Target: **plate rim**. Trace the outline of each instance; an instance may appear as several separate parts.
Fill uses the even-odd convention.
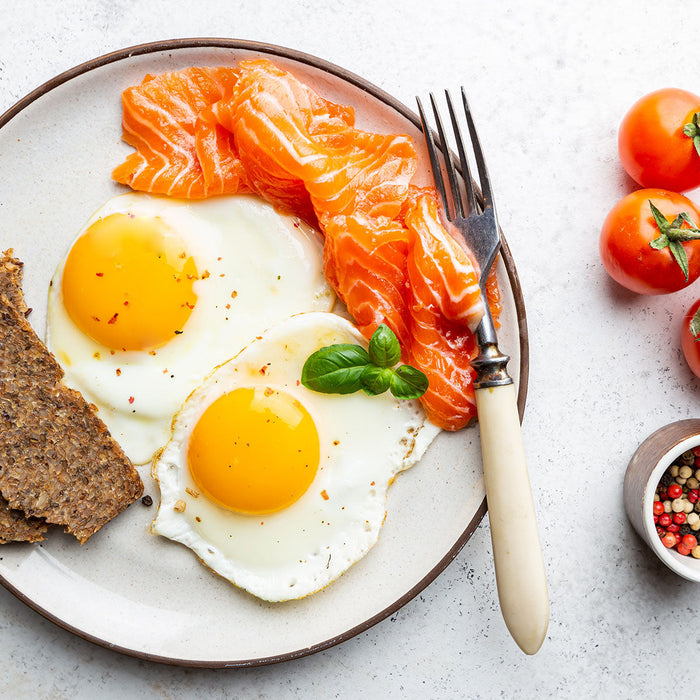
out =
[[[258,52],[281,57],[317,68],[351,84],[379,100],[421,129],[420,117],[402,103],[380,88],[354,73],[326,60],[304,52],[274,44],[233,38],[209,37],[198,37],[152,41],[113,51],[83,62],[62,72],[35,88],[0,115],[0,129],[27,107],[45,94],[79,76],[112,63],[147,54],[196,48],[220,48]],[[472,535],[488,510],[485,497],[476,512],[458,539],[434,567],[418,582],[389,606],[346,631],[316,644],[290,652],[250,659],[226,661],[212,661],[169,657],[119,646],[82,630],[50,612],[30,598],[0,574],[0,584],[25,604],[46,619],[78,637],[103,647],[138,659],[176,666],[195,668],[248,668],[275,664],[318,653],[350,639],[367,630],[396,612],[425,589],[454,559]],[[522,290],[514,260],[504,235],[501,230],[501,255],[514,299],[518,329],[520,352],[517,404],[521,423],[524,414],[528,385],[529,363],[529,346],[526,314]]]

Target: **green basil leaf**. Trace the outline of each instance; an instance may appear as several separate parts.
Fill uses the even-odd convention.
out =
[[[409,365],[400,365],[394,372],[391,378],[390,387],[391,393],[397,398],[406,400],[419,398],[426,392],[429,385],[428,379],[423,372]]]
[[[394,370],[390,368],[385,368],[370,364],[366,366],[362,372],[361,379],[362,387],[368,395],[377,395],[385,392],[389,389],[392,378],[394,374]]]
[[[311,355],[306,361],[302,370],[301,382],[306,388],[323,393],[334,393],[343,394],[354,393],[362,388],[361,377],[363,370],[369,363],[369,356],[366,350],[359,345],[345,344],[336,344],[322,348]]]
[[[372,336],[369,343],[369,355],[371,362],[380,367],[392,367],[400,361],[401,357],[401,350],[399,342],[396,336],[386,324],[380,324],[375,331]]]

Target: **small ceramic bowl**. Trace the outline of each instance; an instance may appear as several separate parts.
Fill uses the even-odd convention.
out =
[[[700,582],[700,559],[681,555],[673,549],[666,548],[657,534],[653,518],[653,505],[655,492],[661,477],[674,460],[687,450],[700,445],[700,419],[688,419],[672,423],[661,428],[648,437],[636,450],[627,468],[624,481],[624,501],[627,514],[636,531],[647,543],[657,556],[667,567],[688,580]]]

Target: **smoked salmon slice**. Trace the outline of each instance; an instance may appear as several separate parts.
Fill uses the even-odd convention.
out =
[[[478,283],[478,271],[467,248],[441,215],[435,190],[410,185],[417,168],[417,154],[409,136],[366,132],[356,128],[353,108],[328,101],[286,71],[265,59],[240,62],[236,68],[195,68],[148,78],[124,93],[124,139],[137,149],[112,175],[135,189],[193,198],[250,190],[320,227],[325,239],[323,254],[324,274],[365,336],[369,338],[378,325],[386,322],[402,344],[402,358],[427,374],[430,388],[421,400],[431,421],[446,430],[456,430],[466,425],[476,414],[472,382],[474,375],[469,363],[477,350],[473,332],[483,314],[484,304]],[[500,297],[494,272],[487,285],[488,302],[496,319],[500,310]]]
[[[213,108],[219,121],[232,135],[236,151],[254,191],[270,201],[296,212],[307,220],[344,214],[365,213],[374,216],[397,217],[416,167],[416,154],[410,139],[404,136],[375,134],[354,129],[354,111],[323,99],[291,75],[264,60],[240,62],[237,88],[230,98],[219,101]]]
[[[386,323],[396,335],[403,348],[409,348],[410,338],[407,323],[408,311],[405,297],[408,281],[406,267],[406,259],[411,233],[398,222],[387,219],[378,219],[359,214],[337,216],[327,221],[323,227],[325,237],[323,255],[325,276],[347,308],[362,333],[369,339],[380,323]]]
[[[480,292],[478,274],[472,259],[456,238],[449,234],[439,217],[436,191],[432,188],[412,189],[403,211],[405,224],[413,234],[407,257],[409,327],[411,364],[422,370],[429,379],[429,388],[421,400],[431,421],[447,430],[456,430],[467,424],[477,414],[472,385],[474,374],[469,363],[477,351],[473,332],[484,314],[484,303]]]
[[[474,332],[484,313],[484,303],[480,292],[478,271],[474,262],[460,241],[459,234],[452,234],[443,226],[439,217],[436,191],[430,187],[420,190],[413,188],[403,216],[406,224],[414,233],[413,241],[407,260],[409,280],[412,288],[423,287],[421,295],[422,302],[436,307],[447,320],[466,326]]]
[[[126,89],[122,95],[123,119],[122,117],[123,139],[137,150],[112,172],[113,179],[134,189],[184,198],[201,198],[215,194],[234,193],[243,189],[245,173],[233,150],[230,136],[206,110],[213,104],[231,93],[237,81],[237,73],[231,68],[220,67],[216,68],[190,68],[157,76],[147,75],[140,85]]]

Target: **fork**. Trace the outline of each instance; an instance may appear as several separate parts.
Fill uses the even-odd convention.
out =
[[[543,643],[549,620],[549,602],[544,565],[527,468],[513,381],[506,368],[509,357],[500,352],[489,306],[485,303],[485,313],[476,330],[479,353],[471,363],[477,373],[474,385],[481,440],[482,457],[498,594],[505,623],[515,642],[527,654],[535,654]],[[482,297],[486,300],[486,282],[500,248],[500,238],[489,175],[463,87],[461,95],[475,161],[478,169],[483,205],[479,211],[468,160],[457,117],[449,92],[444,92],[457,147],[462,178],[458,174],[434,96],[429,94],[439,138],[437,146],[421,102],[417,99],[419,112],[436,188],[441,197],[445,216],[463,236],[479,267]],[[438,147],[441,151],[449,183],[449,198],[440,166]]]

